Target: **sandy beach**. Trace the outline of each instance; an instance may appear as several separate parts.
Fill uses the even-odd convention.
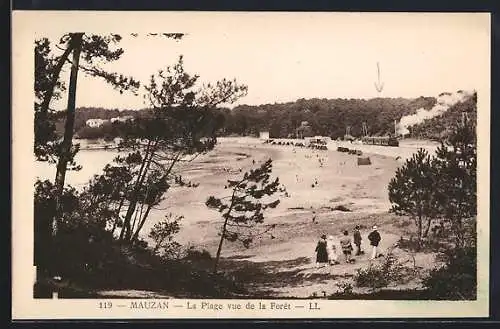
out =
[[[221,270],[226,269],[248,271],[252,269],[268,273],[259,277],[268,279],[255,283],[260,290],[264,289],[276,296],[305,297],[336,289],[336,284],[352,276],[356,270],[371,263],[367,255],[357,257],[356,264],[342,264],[317,269],[314,263],[316,242],[321,234],[333,235],[338,240],[343,230],[352,231],[355,225],[361,225],[364,247],[368,249],[367,236],[372,225],[378,225],[382,236],[381,247],[382,253],[408,232],[398,224],[401,220],[388,212],[390,205],[387,190],[387,185],[398,167],[421,146],[433,152],[437,145],[431,142],[403,141],[400,147],[373,146],[329,141],[328,150],[315,150],[293,146],[271,145],[257,138],[221,138],[214,150],[178,167],[176,173],[182,175],[184,180],[199,184],[197,188],[172,187],[165,196],[165,200],[152,212],[142,231],[145,240],[151,227],[168,213],[184,216],[176,240],[184,246],[193,246],[198,249],[207,249],[213,256],[216,252],[222,220],[219,213],[206,207],[205,202],[209,195],[221,197],[230,193],[224,187],[228,179],[238,178],[246,171],[271,158],[273,162],[272,177],[278,177],[289,195],[280,197],[281,202],[278,207],[265,213],[265,224],[277,224],[272,231],[255,240],[249,249],[238,243],[225,242],[222,252]],[[69,172],[68,183],[79,187],[117,154],[115,150],[82,150],[78,158],[84,167],[81,172]],[[357,156],[336,151],[337,145],[358,149],[371,158],[371,165],[358,166]],[[416,257],[417,266],[427,267],[433,264],[431,255],[421,254]],[[36,173],[41,177],[48,176],[54,168],[41,163]],[[338,206],[344,206],[348,211],[334,210]],[[402,260],[411,259],[400,251]]]

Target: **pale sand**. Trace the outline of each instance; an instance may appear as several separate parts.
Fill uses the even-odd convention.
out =
[[[186,217],[181,221],[181,230],[175,239],[185,246],[193,246],[199,249],[205,248],[214,256],[219,239],[218,235],[222,222],[219,212],[207,208],[204,203],[209,195],[225,196],[230,194],[230,190],[223,188],[228,179],[237,179],[246,171],[257,166],[269,158],[273,159],[273,177],[278,177],[290,196],[280,196],[281,202],[278,207],[265,213],[265,224],[277,224],[272,233],[256,240],[248,250],[238,243],[224,242],[222,258],[241,258],[245,261],[261,264],[264,271],[295,279],[278,282],[261,283],[258,289],[267,289],[277,296],[308,297],[315,293],[320,297],[323,291],[330,293],[337,290],[336,283],[352,276],[358,268],[367,266],[370,262],[367,255],[358,257],[356,264],[343,264],[318,269],[314,267],[314,250],[317,240],[321,234],[333,235],[338,239],[344,229],[352,230],[356,224],[364,225],[363,233],[364,247],[368,251],[366,237],[372,225],[377,224],[382,235],[381,248],[382,252],[394,244],[405,231],[394,226],[394,216],[387,214],[391,204],[388,199],[387,186],[399,165],[421,145],[433,152],[436,143],[409,141],[398,148],[330,142],[328,151],[313,150],[299,147],[264,144],[262,140],[251,138],[224,138],[219,140],[215,150],[177,168],[177,173],[182,174],[185,180],[201,184],[196,188],[172,187],[165,196],[165,200],[152,212],[142,231],[142,235],[147,239],[147,232],[169,212]],[[113,157],[116,152],[109,151],[83,151],[80,155],[84,171],[67,175],[69,183],[81,186],[95,172]],[[357,166],[357,156],[335,151],[338,145],[359,149],[371,157],[372,164],[367,166]],[[417,265],[427,268],[434,264],[432,256],[423,254],[416,257]],[[336,211],[332,208],[341,204],[353,212]],[[46,167],[39,170],[41,176],[54,170]],[[403,252],[400,256],[403,261],[410,257]],[[310,187],[316,180],[318,184],[314,187]]]

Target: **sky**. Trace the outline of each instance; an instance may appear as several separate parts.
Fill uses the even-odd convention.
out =
[[[235,79],[248,87],[248,95],[231,105],[247,104],[252,105],[294,101],[300,98],[356,98],[436,96],[443,91],[472,90],[484,83],[485,50],[489,50],[489,27],[483,17],[462,15],[430,14],[352,14],[343,15],[307,14],[291,17],[277,15],[257,16],[241,15],[236,21],[213,20],[206,24],[201,23],[195,28],[152,32],[182,32],[187,34],[182,40],[176,41],[169,39],[146,37],[144,33],[133,39],[129,33],[119,33],[124,37],[120,44],[125,52],[121,59],[102,67],[130,76],[145,82],[153,72],[175,63],[180,55],[184,55],[185,71],[200,75],[200,82],[214,82],[223,78]],[[146,107],[142,97],[125,94],[121,95],[101,80],[79,73],[76,102],[77,107],[96,106],[107,108],[134,109]],[[377,61],[380,66],[380,79],[384,84],[383,92],[378,93],[374,84],[377,80]],[[59,38],[59,34],[51,32],[43,35],[52,40]],[[62,98],[55,106],[61,109],[65,108],[66,99]],[[68,68],[62,78],[68,82],[69,72]]]

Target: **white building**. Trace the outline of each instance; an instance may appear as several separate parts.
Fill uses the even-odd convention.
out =
[[[269,131],[260,131],[259,134],[259,138],[262,139],[269,139]]]
[[[104,123],[108,121],[109,120],[97,119],[90,119],[86,121],[86,125],[93,128],[102,126]]]
[[[134,118],[131,116],[124,116],[122,117],[115,117],[110,119],[110,120],[112,123],[115,122],[124,122],[128,120],[132,120]]]

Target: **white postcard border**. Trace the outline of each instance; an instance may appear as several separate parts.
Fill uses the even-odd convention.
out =
[[[154,12],[14,11],[12,17],[12,247],[12,319],[106,319],[211,318],[320,318],[457,317],[484,317],[489,315],[489,196],[490,84],[490,15],[485,13],[450,14],[360,13],[248,13]],[[168,299],[169,309],[130,309],[131,303],[138,300],[122,299],[62,299],[46,300],[33,298],[34,269],[32,265],[33,253],[33,183],[35,179],[32,166],[34,159],[32,150],[33,140],[33,45],[35,37],[47,32],[61,32],[76,31],[130,33],[153,32],[177,32],[188,33],[215,25],[224,25],[232,29],[241,24],[267,24],[271,27],[271,22],[283,24],[297,24],[306,23],[310,20],[335,19],[332,15],[372,17],[376,15],[399,15],[403,20],[405,15],[463,15],[463,19],[479,20],[484,28],[484,49],[467,49],[464,39],[464,50],[477,52],[484,76],[484,84],[478,86],[478,289],[478,299],[474,301],[379,301],[357,300],[222,300]],[[219,311],[186,308],[188,303],[201,305],[203,301],[223,305],[223,309]],[[279,304],[288,303],[290,310],[273,310],[269,307],[273,302]],[[242,310],[229,310],[227,305],[231,303],[241,304]],[[113,303],[112,308],[100,308],[100,303],[109,301]],[[259,309],[259,303],[266,303],[266,309]],[[253,303],[254,309],[248,308]]]

